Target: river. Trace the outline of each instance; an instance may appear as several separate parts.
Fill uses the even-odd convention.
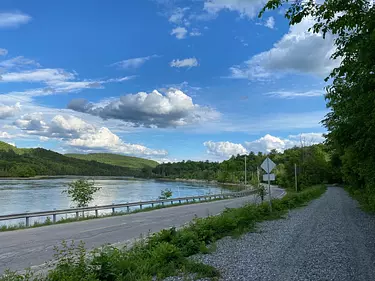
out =
[[[34,179],[0,179],[0,215],[14,214],[17,213],[41,211],[70,208],[74,205],[63,191],[69,183],[76,179],[71,177],[64,177],[62,178]],[[219,193],[227,191],[219,186],[209,184],[184,182],[167,181],[147,180],[116,177],[102,177],[94,179],[96,184],[102,188],[94,195],[94,200],[89,204],[90,206],[122,203],[140,201],[153,200],[158,199],[162,190],[169,188],[172,192],[174,197],[180,197]],[[6,223],[0,221],[0,225]]]

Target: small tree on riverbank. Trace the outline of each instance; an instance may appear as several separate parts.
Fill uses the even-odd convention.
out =
[[[93,196],[96,192],[100,190],[100,187],[96,186],[94,180],[90,181],[83,179],[79,179],[68,184],[68,188],[67,189],[63,191],[63,193],[67,193],[68,195],[74,203],[76,203],[77,207],[86,207],[93,200]]]

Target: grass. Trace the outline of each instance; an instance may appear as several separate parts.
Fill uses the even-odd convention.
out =
[[[154,210],[167,208],[180,206],[184,205],[197,204],[201,203],[217,201],[222,200],[226,200],[221,198],[216,198],[216,199],[197,201],[193,201],[163,205],[157,205],[153,207],[144,207],[141,209],[137,209],[129,212],[123,211],[112,213],[100,215],[97,217],[94,215],[87,215],[78,217],[64,218],[56,221],[54,224],[49,216],[44,222],[35,222],[27,228],[24,222],[21,222],[17,224],[11,225],[4,225],[0,226],[0,232],[20,230],[24,229],[41,227],[56,224],[72,223],[94,219],[105,218],[116,216],[120,216],[132,214],[136,213],[153,211]]]
[[[71,280],[98,281],[114,281],[127,280],[132,281],[161,280],[169,276],[179,275],[200,278],[206,277],[215,279],[219,277],[219,271],[210,266],[194,262],[186,257],[199,253],[208,253],[215,249],[215,241],[229,235],[238,235],[255,229],[257,222],[281,218],[291,209],[303,206],[322,195],[326,191],[326,186],[316,186],[304,190],[298,193],[289,193],[281,199],[272,200],[273,210],[271,213],[268,204],[264,203],[259,205],[249,204],[241,208],[229,209],[217,216],[196,219],[186,227],[177,230],[173,228],[164,230],[152,235],[145,240],[140,241],[130,249],[119,249],[109,246],[94,250],[88,256],[83,244],[68,246],[65,242],[56,252],[57,264],[50,270],[46,276],[37,276],[29,271],[27,277],[13,272],[8,272],[6,277],[0,277],[0,281],[34,281],[38,280],[49,281]]]
[[[158,164],[157,162],[152,160],[135,157],[125,156],[116,154],[106,153],[94,153],[90,154],[64,154],[66,156],[83,160],[91,161],[95,161],[107,164],[124,167],[134,169],[151,168],[155,168]]]

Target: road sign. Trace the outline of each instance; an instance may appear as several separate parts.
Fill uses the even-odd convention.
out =
[[[275,181],[275,174],[264,174],[263,177],[263,181],[269,181],[267,180],[274,181]]]
[[[267,157],[263,162],[261,165],[261,167],[267,174],[271,174],[270,173],[276,166],[276,165],[271,159]]]

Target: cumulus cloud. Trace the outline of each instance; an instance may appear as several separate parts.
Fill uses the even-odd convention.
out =
[[[101,127],[99,128],[77,117],[69,115],[56,115],[49,121],[45,121],[45,116],[41,113],[26,114],[21,118],[15,121],[14,125],[25,131],[29,134],[38,135],[41,141],[47,141],[51,138],[60,140],[65,142],[66,145],[72,148],[87,152],[94,151],[106,151],[130,155],[163,157],[169,154],[164,150],[157,150],[151,149],[142,145],[125,143],[122,139],[106,127]]]
[[[8,50],[3,48],[0,48],[0,56],[6,56],[8,54]]]
[[[204,145],[207,149],[207,153],[222,158],[228,158],[232,156],[233,155],[241,154],[245,154],[248,152],[247,151],[242,144],[238,144],[229,142],[228,141],[224,142],[220,142],[206,141],[208,142],[204,142]]]
[[[192,124],[216,119],[220,116],[218,112],[211,108],[194,104],[192,98],[180,90],[171,88],[163,94],[156,90],[150,93],[142,92],[135,94],[131,94],[123,96],[118,99],[110,99],[109,101],[96,104],[90,103],[85,100],[79,99],[72,100],[67,107],[78,112],[83,112],[102,117],[104,119],[117,119],[131,123],[135,126],[156,127],[174,127]]]
[[[3,119],[14,116],[15,115],[21,110],[21,106],[19,102],[12,106],[0,104],[0,119]]]
[[[28,15],[20,12],[4,12],[0,13],[0,28],[13,27],[17,27],[23,24],[24,24],[28,23],[31,19],[32,18]]]
[[[309,91],[274,91],[266,93],[265,94],[265,95],[278,98],[290,99],[304,97],[321,97],[326,93],[322,90],[311,90]]]
[[[340,62],[339,60],[331,60],[330,58],[335,50],[333,35],[328,34],[324,40],[321,34],[315,34],[306,30],[314,25],[314,20],[306,18],[301,23],[291,26],[288,33],[283,36],[280,41],[277,42],[272,49],[253,56],[250,60],[246,61],[241,65],[237,65],[230,68],[232,78],[251,79],[268,79],[272,77],[277,77],[286,73],[306,73],[324,77],[328,75],[332,69],[338,66]]]
[[[311,145],[315,144],[322,143],[325,139],[322,133],[304,133],[296,135],[290,135],[286,138],[281,138],[277,137],[267,134],[265,136],[253,141],[249,142],[245,142],[245,147],[250,151],[259,152],[269,152],[274,149],[279,152],[283,152],[286,149],[301,145],[301,141],[305,145]]]
[[[140,67],[145,63],[151,59],[153,58],[157,58],[159,56],[155,55],[150,55],[152,56],[148,56],[142,57],[132,58],[124,60],[111,64],[111,66],[114,66],[123,69],[135,69]]]
[[[189,21],[186,19],[185,18],[185,14],[189,9],[188,7],[182,8],[178,7],[172,11],[169,17],[169,22],[175,24],[182,24],[189,25]]]
[[[196,58],[187,58],[182,60],[176,59],[171,61],[170,64],[171,67],[181,68],[184,67],[196,67],[198,66],[198,62]]]
[[[19,128],[23,130],[25,130],[32,134],[37,134],[47,132],[48,127],[46,123],[43,119],[43,114],[39,112],[34,112],[36,113],[32,113],[24,115],[19,119],[15,120],[13,124]]]
[[[324,142],[325,139],[322,133],[303,133],[296,135],[290,135],[286,138],[277,137],[267,134],[259,139],[241,144],[229,142],[216,142],[210,141],[204,142],[204,145],[207,149],[207,153],[216,157],[220,159],[228,159],[233,155],[242,154],[246,154],[252,151],[256,153],[258,152],[267,153],[274,149],[279,152],[283,152],[284,150],[298,146],[304,145],[304,146],[316,144]]]
[[[188,32],[186,28],[184,27],[177,27],[173,29],[170,34],[175,36],[178,39],[182,39],[186,38],[186,36]]]
[[[257,16],[261,8],[266,4],[267,0],[206,0],[204,4],[204,10],[211,14],[217,14],[222,10],[226,10],[238,12],[242,17],[253,18]]]

